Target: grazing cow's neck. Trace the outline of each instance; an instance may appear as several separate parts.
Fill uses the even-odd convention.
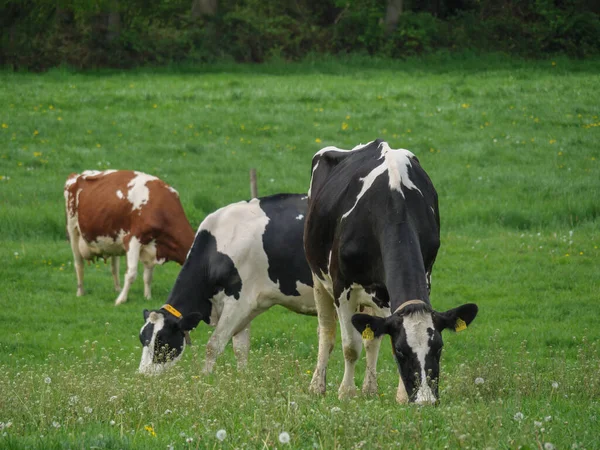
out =
[[[430,305],[427,277],[419,242],[416,234],[406,222],[398,225],[397,230],[392,227],[387,228],[387,234],[381,242],[381,249],[386,281],[386,286],[390,300],[390,308],[393,312],[406,301],[415,299],[422,300],[425,304]]]

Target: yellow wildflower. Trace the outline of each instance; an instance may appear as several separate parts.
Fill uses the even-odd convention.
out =
[[[3,129],[7,129],[8,127],[9,126],[5,123],[2,123],[2,127]]]
[[[316,138],[315,141],[316,143],[320,143],[323,141],[319,138]]]

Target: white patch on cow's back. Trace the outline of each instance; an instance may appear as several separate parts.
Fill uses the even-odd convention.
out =
[[[148,187],[145,185],[150,181],[154,181],[159,179],[157,177],[140,172],[134,172],[135,176],[127,185],[128,189],[127,198],[132,205],[132,210],[141,209],[142,206],[148,203],[150,193]]]
[[[431,313],[417,312],[404,317],[403,324],[406,334],[407,343],[417,357],[421,368],[419,389],[415,398],[415,402],[420,404],[427,403],[435,403],[436,399],[434,394],[427,382],[427,376],[425,368],[426,357],[430,350],[430,336],[427,329],[434,329]]]
[[[409,189],[413,189],[421,192],[409,177],[408,169],[411,165],[411,158],[414,158],[414,154],[406,149],[391,149],[386,142],[382,142],[380,146],[381,150],[381,154],[384,159],[388,170],[389,184],[390,188],[399,192],[404,196],[402,189],[402,185]]]
[[[403,149],[394,150],[390,148],[386,142],[382,142],[379,147],[382,151],[378,160],[382,160],[381,164],[377,166],[364,177],[359,179],[362,183],[361,189],[357,196],[354,205],[347,212],[342,215],[342,220],[350,215],[366,192],[369,190],[377,178],[384,173],[388,172],[389,184],[390,189],[400,192],[404,196],[402,189],[402,185],[409,189],[415,189],[421,192],[409,177],[408,168],[411,164],[411,158],[415,156],[410,151]],[[360,150],[365,146],[360,146],[352,150]]]
[[[125,197],[122,191],[117,189],[116,194],[119,199],[123,199]]]
[[[294,305],[305,305],[301,308],[314,308],[314,301],[312,295],[312,288],[308,287],[297,290],[301,296],[286,296],[280,292],[279,283],[275,283],[269,278],[268,271],[269,267],[267,254],[264,249],[262,237],[270,220],[260,206],[260,202],[257,198],[249,201],[242,201],[226,206],[207,216],[200,226],[198,232],[206,230],[212,234],[216,240],[218,251],[229,256],[233,262],[242,281],[242,290],[240,294],[240,301],[255,302],[253,308],[265,309],[277,304],[293,309]]]

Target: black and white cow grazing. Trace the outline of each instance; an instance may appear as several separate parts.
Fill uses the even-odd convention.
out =
[[[476,304],[467,304],[443,313],[433,311],[429,297],[431,272],[440,243],[440,226],[437,194],[428,176],[412,153],[404,149],[394,150],[384,141],[378,140],[348,151],[329,146],[316,153],[312,162],[312,175],[304,238],[306,257],[313,274],[315,298],[319,319],[319,351],[317,364],[310,387],[313,392],[324,394],[326,369],[332,345],[330,337],[334,329],[336,309],[340,322],[345,362],[345,373],[339,392],[340,398],[355,394],[354,376],[355,364],[361,352],[361,338],[372,339],[377,349],[383,334],[390,334],[400,377],[396,398],[398,402],[435,403],[438,397],[439,364],[442,346],[441,331],[446,328],[462,330],[477,316]],[[354,313],[362,305],[374,308],[377,316]]]
[[[144,311],[145,323],[140,332],[143,353],[139,371],[145,373],[157,373],[180,357],[185,347],[184,334],[197,326],[200,321],[216,322],[216,328],[207,345],[204,372],[211,372],[218,356],[232,337],[238,366],[246,365],[249,346],[249,324],[254,318],[274,305],[281,305],[298,313],[316,315],[313,297],[312,276],[304,255],[302,239],[308,196],[296,194],[281,194],[236,203],[222,208],[211,214],[201,223],[185,262],[165,305],[160,310]]]

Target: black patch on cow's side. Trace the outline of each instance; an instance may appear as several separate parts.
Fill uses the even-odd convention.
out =
[[[212,307],[211,299],[222,290],[227,295],[239,300],[242,287],[241,278],[233,262],[229,256],[218,251],[216,239],[208,230],[202,230],[197,233],[191,250],[178,276],[167,302],[175,308],[185,317],[195,313],[198,322],[202,320],[209,324]]]
[[[304,222],[307,209],[307,200],[305,194],[279,194],[260,199],[260,206],[269,219],[263,235],[263,245],[268,261],[268,275],[273,282],[279,284],[279,288],[282,293],[289,296],[299,296],[300,294],[297,290],[297,281],[312,287],[312,275],[304,254],[303,239]]]

